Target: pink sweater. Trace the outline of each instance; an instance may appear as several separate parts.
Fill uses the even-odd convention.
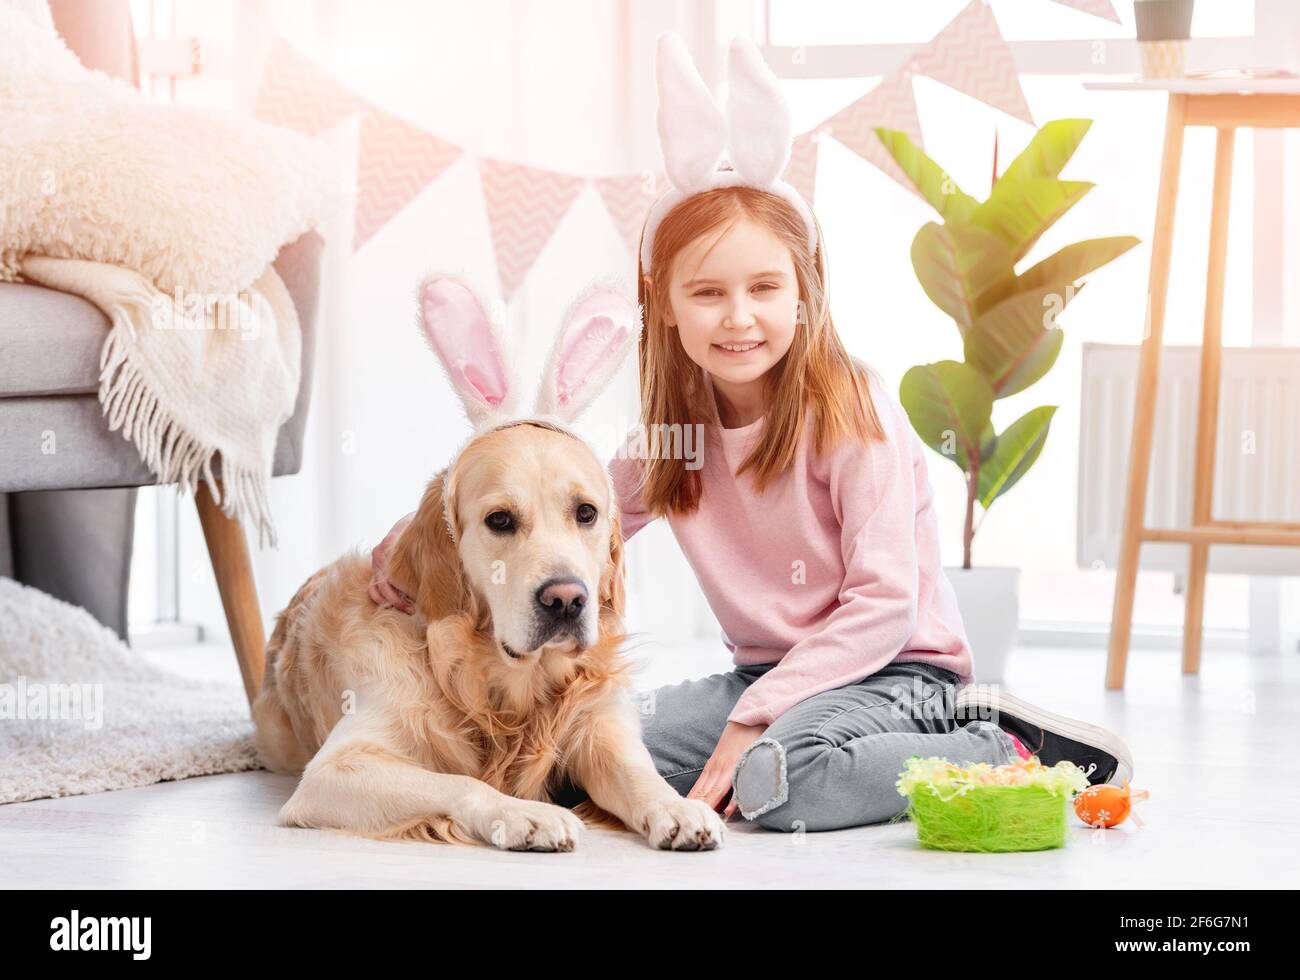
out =
[[[824,457],[814,454],[810,413],[793,465],[758,494],[749,473],[734,475],[763,430],[764,420],[731,430],[707,424],[701,471],[703,490],[698,511],[688,516],[670,515],[669,523],[704,592],[737,665],[777,663],[747,689],[728,719],[745,725],[769,725],[791,706],[819,693],[860,681],[896,660],[929,662],[955,672],[963,683],[973,680],[972,658],[952,586],[944,574],[924,450],[899,402],[872,376],[871,392],[887,438],[867,445],[846,439]],[[628,444],[610,463],[626,540],[653,518],[642,507],[639,487],[644,461],[624,456]]]

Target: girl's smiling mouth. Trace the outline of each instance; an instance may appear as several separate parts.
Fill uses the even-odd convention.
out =
[[[764,344],[763,340],[741,343],[715,344],[711,347],[724,353],[733,355],[746,353],[756,349]]]

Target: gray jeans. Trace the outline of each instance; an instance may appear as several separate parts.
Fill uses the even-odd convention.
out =
[[[791,832],[832,830],[890,820],[904,811],[907,801],[897,793],[896,782],[907,758],[915,755],[944,757],[956,762],[1002,764],[1018,758],[1010,737],[993,722],[974,720],[960,724],[952,718],[957,678],[952,672],[927,664],[894,662],[862,681],[808,698],[782,714],[738,760],[732,783],[741,815],[768,829]],[[717,744],[732,709],[745,689],[772,667],[761,664],[657,689],[641,696],[643,739],[661,775],[682,795],[688,794]]]

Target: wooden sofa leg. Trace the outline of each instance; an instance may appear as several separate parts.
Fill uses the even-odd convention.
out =
[[[215,502],[206,484],[200,482],[195,495],[197,508],[247,695],[251,707],[263,678],[265,666],[265,637],[249,552],[242,525],[225,514]]]

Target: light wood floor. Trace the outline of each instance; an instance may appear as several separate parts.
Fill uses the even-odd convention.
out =
[[[760,830],[733,818],[726,848],[703,854],[653,852],[632,835],[589,830],[580,850],[565,855],[504,853],[482,848],[374,842],[333,833],[275,827],[276,811],[293,790],[294,779],[259,772],[197,778],[138,789],[0,807],[0,887],[49,887],[625,887],[629,888],[896,887],[957,888],[1293,887],[1300,872],[1300,781],[1293,776],[1296,705],[1300,698],[1300,657],[1293,653],[1262,657],[1208,650],[1200,677],[1182,677],[1176,651],[1134,651],[1126,693],[1103,691],[1104,650],[1016,650],[1007,679],[1009,689],[1049,708],[1106,725],[1125,735],[1135,754],[1136,784],[1152,793],[1138,808],[1144,827],[1129,824],[1109,832],[1077,827],[1066,850],[1014,855],[954,855],[921,850],[908,823],[819,834],[787,835]],[[652,664],[640,681],[648,686],[727,667],[712,644],[673,650],[648,648]],[[206,647],[149,655],[196,673],[239,679],[230,649]]]

